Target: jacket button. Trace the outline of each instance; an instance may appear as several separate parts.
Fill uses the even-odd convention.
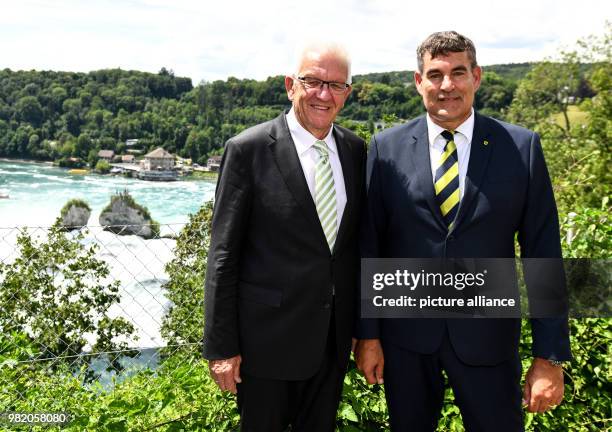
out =
[[[451,242],[453,242],[455,239],[455,237],[451,235],[451,236],[448,237],[448,241]]]
[[[324,309],[329,309],[331,305],[329,304],[331,303],[326,303],[323,305]]]

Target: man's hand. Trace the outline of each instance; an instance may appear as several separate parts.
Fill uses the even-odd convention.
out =
[[[358,369],[363,373],[368,384],[383,384],[384,357],[382,348],[379,339],[364,339],[358,341],[355,352],[355,357]]]
[[[530,412],[537,412],[542,413],[552,407],[560,404],[563,398],[564,388],[563,370],[561,366],[552,365],[549,361],[541,358],[535,358],[527,373],[524,388],[524,402]]]
[[[218,386],[223,391],[229,391],[234,394],[237,394],[236,383],[241,383],[240,372],[241,356],[237,355],[228,359],[218,360],[213,360],[209,361],[209,369],[211,376]]]

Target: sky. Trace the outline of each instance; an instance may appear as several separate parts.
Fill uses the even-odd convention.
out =
[[[354,74],[415,69],[415,49],[432,31],[455,30],[471,38],[476,45],[478,62],[483,65],[541,60],[556,53],[561,48],[571,48],[577,40],[592,34],[603,35],[606,20],[612,20],[612,0],[542,0],[478,1],[420,0],[304,0],[297,2],[270,0],[79,0],[0,0],[0,67],[15,70],[55,70],[84,72],[109,68],[157,72],[163,67],[174,70],[175,75],[190,77],[194,84],[229,77],[263,79],[269,76],[294,72],[296,46],[311,40],[331,40],[344,44],[351,54]]]

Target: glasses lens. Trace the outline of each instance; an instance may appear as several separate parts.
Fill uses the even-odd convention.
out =
[[[343,93],[346,89],[346,84],[337,82],[330,82],[329,84],[330,90],[336,93]]]
[[[303,84],[306,89],[320,89],[324,84],[328,84],[328,87],[331,92],[338,94],[343,94],[347,87],[346,83],[336,82],[326,82],[314,77],[297,77]]]
[[[310,77],[304,77],[302,80],[306,88],[320,88],[322,84],[322,81],[316,78]]]

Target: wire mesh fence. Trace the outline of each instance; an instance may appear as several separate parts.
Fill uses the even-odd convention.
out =
[[[82,430],[162,430],[196,421],[200,426],[197,430],[212,430],[233,423],[213,407],[202,413],[195,400],[210,383],[200,354],[203,325],[203,282],[208,241],[208,214],[204,208],[202,218],[192,217],[190,224],[167,224],[153,227],[155,234],[151,239],[128,233],[139,231],[135,226],[90,226],[70,231],[60,226],[0,228],[0,430],[28,427],[54,427],[54,423],[35,422],[32,414],[69,413],[72,421],[59,426]],[[31,414],[24,423],[15,422],[15,414]],[[219,394],[206,397],[226,403],[228,396]],[[119,412],[129,412],[133,419],[113,418]],[[157,391],[168,384],[167,393]],[[216,427],[206,428],[207,421]]]

